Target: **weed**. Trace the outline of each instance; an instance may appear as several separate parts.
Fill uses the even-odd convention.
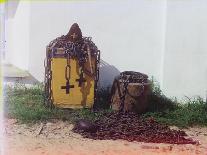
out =
[[[101,87],[103,88],[99,88],[97,92],[97,103],[94,105],[96,109],[109,109],[110,107],[110,96],[111,98],[110,93],[111,88],[109,87],[105,87],[107,88]]]
[[[165,112],[149,112],[143,115],[143,117],[154,117],[158,122],[163,123],[169,125],[174,125],[180,127],[186,127],[198,125],[201,126],[207,126],[207,105],[204,101],[199,98],[195,98],[197,99],[193,99],[187,102],[181,103],[174,107],[174,110],[172,110]]]
[[[105,107],[105,110],[101,110],[97,112],[94,112],[89,109],[80,109],[74,110],[72,109],[46,108],[43,103],[44,101],[44,96],[43,85],[38,85],[27,87],[23,85],[18,84],[13,87],[5,86],[4,93],[4,112],[6,116],[12,118],[16,118],[21,121],[25,123],[40,121],[44,121],[50,119],[61,119],[61,120],[73,122],[79,119],[88,119],[93,121],[98,119],[107,113],[111,112],[111,109],[106,109],[110,106],[106,104],[109,99],[109,90],[103,90],[103,89],[99,91],[99,99],[100,107]],[[186,127],[196,125],[207,126],[207,103],[200,98],[189,99],[181,103],[169,99],[163,95],[158,85],[152,86],[152,92],[150,100],[150,106],[147,113],[143,114],[142,117],[154,117],[158,122],[163,123],[169,125],[174,125],[180,127]]]
[[[141,117],[151,117],[155,118],[158,122],[163,123],[169,125],[174,125],[180,127],[186,127],[195,125],[206,126],[207,126],[207,103],[205,102],[199,97],[192,99],[185,97],[188,99],[180,103],[177,102],[177,100],[173,100],[166,97],[162,92],[158,83],[152,78],[151,83],[152,88],[152,92],[149,96],[149,105],[148,112],[142,115],[144,116]]]
[[[73,122],[77,120],[78,119],[84,119],[95,120],[99,118],[105,112],[108,110],[104,110],[98,113],[93,112],[89,109],[75,109],[77,110],[69,109],[65,109],[55,108],[51,109],[44,106],[44,96],[43,85],[37,85],[29,87],[19,84],[17,84],[13,87],[6,86],[4,90],[4,112],[6,116],[12,118],[16,118],[25,123],[34,122],[41,120],[42,121],[50,119],[60,119],[69,121]]]
[[[161,90],[158,82],[152,78],[151,83],[151,92],[149,96],[148,97],[149,106],[147,110],[149,112],[161,112],[173,110],[176,108],[177,104],[178,104],[176,100],[173,100],[167,97],[163,94]]]

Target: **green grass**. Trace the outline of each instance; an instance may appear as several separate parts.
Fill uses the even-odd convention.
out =
[[[10,118],[15,118],[23,122],[27,123],[39,121],[44,121],[50,119],[58,119],[67,120],[73,122],[77,120],[78,119],[84,119],[82,118],[88,119],[93,121],[94,120],[98,119],[103,113],[107,112],[107,110],[102,111],[98,113],[92,112],[91,110],[87,109],[81,109],[77,110],[67,109],[53,108],[51,109],[44,106],[44,97],[43,86],[41,85],[36,85],[29,88],[22,85],[18,84],[13,87],[9,87],[7,86],[4,90],[4,111],[6,116]]]
[[[109,109],[110,107],[110,96],[111,98],[110,93],[110,87],[106,87],[108,88],[99,88],[97,92],[97,97],[98,101],[96,105],[94,107],[97,109]]]
[[[174,125],[180,127],[200,126],[207,126],[207,104],[204,102],[197,99],[195,100],[187,102],[189,103],[181,104],[177,105],[175,109],[173,110],[166,111],[162,112],[149,112],[143,115],[143,117],[151,117],[155,118],[158,122],[169,125]]]
[[[15,118],[22,122],[27,123],[39,121],[45,121],[51,119],[56,119],[65,120],[73,122],[79,119],[88,119],[93,121],[103,116],[106,112],[110,112],[110,109],[100,110],[97,112],[93,112],[89,109],[81,109],[77,110],[53,108],[54,109],[46,108],[43,103],[44,99],[43,85],[36,85],[29,88],[22,85],[18,84],[13,87],[6,87],[4,90],[4,109],[6,117]],[[149,98],[150,106],[147,113],[143,114],[142,117],[154,117],[158,122],[169,125],[174,125],[180,127],[187,127],[196,125],[203,126],[207,126],[207,104],[203,100],[199,98],[190,100],[189,99],[183,103],[179,103],[175,100],[172,100],[163,95],[159,88],[154,86],[152,94]],[[103,96],[98,100],[100,100],[101,107],[109,107],[103,104],[108,100],[108,90],[99,90],[99,96]],[[107,100],[103,101],[106,96]],[[101,95],[103,91],[103,95]]]
[[[149,112],[159,112],[157,113],[161,112],[173,110],[177,107],[178,103],[176,99],[171,99],[165,96],[162,92],[160,88],[159,83],[152,78],[151,81],[151,90],[152,90],[148,97],[149,106],[147,110]]]
[[[177,103],[179,102],[175,99],[170,99],[165,96],[162,92],[157,82],[152,80],[152,92],[149,97],[150,107],[149,105],[148,112],[142,116],[145,117],[151,117],[155,118],[158,122],[169,125],[174,125],[180,127],[201,126],[207,126],[207,103],[205,102],[199,97],[192,99],[187,98],[188,100],[181,102],[183,103]]]

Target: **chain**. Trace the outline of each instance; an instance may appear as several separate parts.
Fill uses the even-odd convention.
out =
[[[133,98],[136,99],[144,92],[144,83],[148,82],[147,81],[148,76],[144,74],[137,72],[130,71],[126,71],[124,72],[123,72],[117,77],[115,79],[111,89],[111,104],[113,101],[113,97],[115,93],[115,88],[117,88],[120,101],[120,104],[119,111],[122,112],[124,111],[125,99],[126,95],[128,95]],[[140,89],[139,94],[134,95],[130,94],[128,90],[128,85],[131,83],[140,83],[141,85],[141,91]],[[123,85],[122,89],[122,93],[120,87],[121,83]]]
[[[45,106],[50,107],[54,106],[53,105],[52,102],[53,104],[53,96],[51,84],[52,80],[51,62],[51,56],[49,52],[49,48],[47,46],[46,53],[46,58],[44,62],[45,70],[45,77],[44,81],[45,85],[44,90],[45,88],[45,99],[44,97],[45,103],[44,101],[45,105]]]
[[[97,97],[98,87],[99,75],[100,61],[100,51],[99,50],[97,51],[96,60],[95,68],[96,74],[95,80],[94,91],[94,105],[98,104],[97,101]]]
[[[66,58],[67,62],[65,69],[65,78],[68,83],[70,79],[71,74],[70,76],[71,71],[70,60],[70,56],[69,52],[65,53],[67,54],[67,60]]]
[[[84,67],[80,66],[79,71],[79,79],[76,79],[77,83],[78,81],[78,86],[81,87],[83,82],[86,82],[86,78],[85,80],[84,77],[83,73],[84,75],[83,68]]]
[[[127,79],[125,80],[123,80],[123,89],[122,96],[120,98],[120,107],[119,111],[122,112],[124,111],[124,107],[125,97],[128,89],[127,89],[129,82],[129,78],[131,77],[127,77]]]
[[[52,89],[51,83],[52,79],[51,63],[53,55],[53,50],[57,49],[58,48],[62,48],[65,52],[65,56],[67,59],[67,64],[65,68],[65,72],[66,86],[70,87],[69,83],[71,72],[70,59],[74,57],[77,58],[79,64],[80,70],[80,75],[78,76],[83,77],[84,73],[93,78],[95,82],[94,87],[94,104],[96,103],[97,97],[97,85],[99,78],[100,55],[100,52],[95,44],[91,41],[91,37],[84,37],[80,40],[79,41],[74,43],[67,40],[65,36],[61,36],[50,42],[48,46],[47,47],[46,58],[44,63],[45,67],[45,81],[44,79],[45,87],[45,104],[48,105],[53,106],[53,104],[52,104],[54,100],[52,94],[53,94]],[[84,67],[84,63],[88,62],[86,61],[92,61],[89,58],[88,52],[90,52],[91,56],[91,57],[95,58],[95,73],[92,73]],[[89,50],[91,51],[87,51],[87,48]],[[66,88],[61,88],[64,89]]]

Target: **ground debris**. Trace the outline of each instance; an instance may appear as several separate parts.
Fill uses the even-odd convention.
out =
[[[96,132],[88,132],[80,129],[76,127],[73,130],[74,132],[79,133],[84,137],[87,138],[103,140],[107,140],[111,139],[114,140],[121,139],[129,141],[147,142],[156,143],[182,144],[197,144],[198,142],[190,138],[186,138],[187,134],[183,131],[170,129],[168,126],[160,124],[155,120],[153,118],[145,119],[133,113],[127,113],[125,114],[116,112],[112,112],[112,113],[107,114],[98,120],[94,122],[97,127],[98,125],[98,128]]]
[[[35,136],[36,136],[40,135],[43,129],[44,125],[45,124],[41,123],[40,126],[37,131]]]

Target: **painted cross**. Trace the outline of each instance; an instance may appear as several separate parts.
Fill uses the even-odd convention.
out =
[[[66,90],[66,94],[69,94],[70,90],[70,88],[74,88],[74,85],[70,85],[68,80],[66,83],[66,86],[61,86],[61,89],[65,89]]]
[[[71,35],[73,39],[76,39],[78,35],[75,34],[77,33],[74,33]]]
[[[87,79],[83,78],[83,75],[81,75],[79,79],[77,79],[75,80],[79,83],[78,86],[81,87],[82,83],[87,81],[85,80]]]

